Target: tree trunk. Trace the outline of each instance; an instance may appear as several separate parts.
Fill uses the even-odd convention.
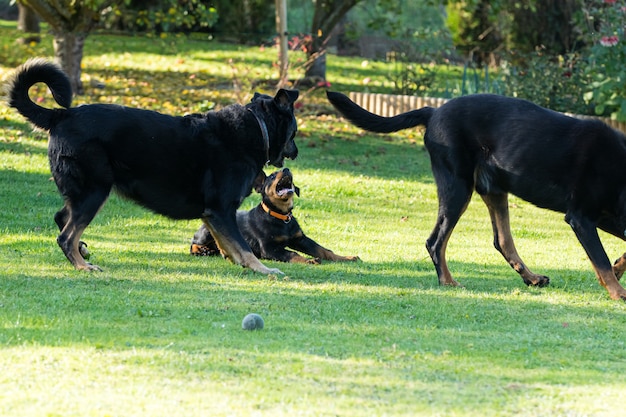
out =
[[[81,63],[83,55],[83,48],[85,40],[98,16],[99,12],[104,6],[104,2],[41,0],[20,0],[20,2],[34,10],[43,21],[47,22],[54,37],[53,45],[56,59],[70,79],[72,89],[74,94],[83,94],[84,90],[81,80]],[[97,2],[101,6],[95,6]]]
[[[20,31],[24,32],[28,35],[20,39],[20,43],[21,42],[26,44],[32,42],[40,42],[40,35],[39,37],[40,30],[39,19],[36,13],[29,7],[17,2],[18,10],[18,23],[17,27]]]
[[[352,7],[362,0],[316,0],[315,5],[315,11],[311,27],[311,31],[313,39],[307,51],[307,67],[305,73],[305,78],[319,79],[326,80],[326,46],[334,28]]]
[[[38,17],[34,11],[30,8],[18,2],[17,4],[18,10],[18,24],[17,26],[18,30],[28,33],[39,33],[40,31],[39,21]]]
[[[321,46],[314,48],[316,52],[310,52],[308,55],[307,68],[304,76],[308,79],[317,80],[321,81],[326,79],[326,52],[324,46]]]
[[[88,34],[67,32],[55,32],[53,44],[56,58],[64,71],[69,77],[74,94],[80,95],[84,93],[83,85],[81,79],[81,63],[83,55],[84,42]]]
[[[279,40],[279,81],[277,87],[280,88],[284,88],[288,80],[288,70],[289,66],[287,30],[287,0],[275,0],[276,8],[276,28]]]

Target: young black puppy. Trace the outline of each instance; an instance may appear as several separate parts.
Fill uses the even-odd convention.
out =
[[[338,261],[355,261],[360,259],[356,256],[341,256],[323,247],[305,235],[292,213],[294,194],[299,196],[299,188],[293,184],[293,176],[289,169],[285,168],[266,176],[262,171],[254,182],[254,189],[262,195],[262,202],[250,211],[237,211],[237,223],[244,238],[258,258],[295,263],[319,264],[321,260]],[[194,255],[215,255],[219,252],[212,235],[203,224],[193,237],[190,253]],[[313,259],[304,257],[297,253],[286,249],[287,247],[314,257]]]

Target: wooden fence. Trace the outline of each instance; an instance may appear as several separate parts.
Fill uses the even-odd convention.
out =
[[[387,117],[426,106],[435,107],[439,107],[449,100],[445,99],[413,96],[382,94],[351,92],[349,98],[362,107],[373,113]],[[626,122],[620,122],[606,118],[602,118],[591,116],[567,114],[571,116],[583,119],[597,119],[626,134]]]

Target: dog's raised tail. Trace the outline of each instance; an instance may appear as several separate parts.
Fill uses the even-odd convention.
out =
[[[366,110],[355,103],[342,93],[327,91],[327,98],[340,113],[353,124],[365,130],[380,133],[389,133],[421,125],[427,126],[434,109],[430,107],[426,107],[416,110],[414,110],[390,117],[385,117],[377,115]]]
[[[59,66],[49,61],[39,58],[35,58],[28,61],[16,69],[7,84],[8,104],[15,109],[37,127],[48,130],[53,126],[55,119],[63,109],[50,109],[40,106],[31,100],[29,94],[29,89],[37,83],[42,82],[48,86],[56,102],[64,108],[70,108],[72,99],[72,91],[69,79]]]

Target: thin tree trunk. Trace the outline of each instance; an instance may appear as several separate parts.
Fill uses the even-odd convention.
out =
[[[310,53],[308,57],[307,65],[305,75],[306,78],[326,80],[326,52],[325,47],[320,46],[320,47],[315,48],[315,52]]]
[[[288,70],[289,66],[287,30],[287,0],[275,0],[276,8],[276,25],[279,41],[279,77],[278,88],[283,88],[286,86],[288,79]]]
[[[332,32],[335,27],[351,8],[357,4],[360,0],[317,0],[311,28],[313,39],[307,53],[307,67],[305,73],[305,78],[319,78],[326,80],[326,47]]]
[[[40,30],[39,19],[36,13],[29,7],[17,2],[18,10],[18,23],[17,28],[28,35],[20,39],[20,42],[24,43],[39,42],[41,37],[39,36]]]
[[[92,4],[97,2],[77,1],[19,0],[36,12],[43,21],[47,22],[54,36],[53,44],[56,59],[70,79],[72,89],[74,94],[85,94],[81,80],[81,63],[83,55],[83,48],[85,40],[101,9]],[[76,7],[70,5],[75,3]]]
[[[79,95],[84,93],[83,85],[81,79],[81,63],[83,55],[84,42],[88,34],[68,32],[55,32],[53,44],[56,58],[63,69],[70,79],[73,92]]]

